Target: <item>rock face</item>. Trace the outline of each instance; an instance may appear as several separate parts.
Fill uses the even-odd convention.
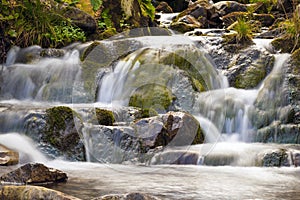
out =
[[[61,182],[65,182],[68,178],[66,174],[66,173],[56,169],[46,167],[45,165],[38,163],[32,163],[34,164],[28,163],[30,164],[26,164],[15,170],[6,174],[2,175],[0,178],[1,183],[20,184],[47,184]]]
[[[8,148],[3,145],[0,144],[0,165],[13,165],[18,164],[19,160],[19,153],[12,150]]]
[[[2,188],[0,198],[3,199],[9,200],[26,199],[36,200],[40,199],[47,200],[81,200],[77,198],[72,196],[67,195],[58,191],[38,186],[32,186],[26,185],[28,186],[5,186]]]
[[[120,194],[115,194],[105,195],[101,197],[92,199],[95,200],[159,200],[159,198],[150,195],[139,193],[127,193],[129,194],[118,195]]]

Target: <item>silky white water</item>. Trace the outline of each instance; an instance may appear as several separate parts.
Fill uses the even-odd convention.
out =
[[[97,103],[80,102],[81,90],[74,89],[74,83],[82,81],[82,68],[78,50],[72,51],[61,58],[44,58],[33,63],[23,64],[15,63],[19,48],[11,51],[5,66],[6,83],[1,91],[1,127],[0,143],[20,152],[21,159],[20,164],[27,162],[41,162],[50,167],[54,167],[66,171],[69,177],[67,184],[59,184],[51,187],[64,192],[85,199],[112,193],[143,192],[166,199],[296,199],[299,195],[300,174],[299,168],[267,168],[257,167],[256,159],[268,152],[280,149],[282,145],[244,143],[254,130],[248,115],[259,93],[264,93],[271,98],[277,91],[265,91],[264,85],[272,78],[281,76],[283,72],[283,67],[290,55],[285,54],[275,55],[276,60],[273,70],[258,89],[248,90],[229,88],[227,81],[202,53],[199,62],[205,66],[200,74],[209,91],[203,92],[195,92],[189,84],[188,80],[181,76],[182,70],[170,71],[175,68],[172,64],[160,69],[158,64],[155,78],[162,74],[165,79],[159,80],[152,77],[151,71],[141,70],[141,63],[137,61],[142,50],[135,51],[123,57],[118,62],[106,67],[110,70],[97,82],[98,86]],[[175,94],[178,103],[176,108],[188,111],[199,121],[206,136],[206,144],[170,149],[160,155],[156,155],[147,163],[107,164],[84,162],[68,162],[57,159],[49,160],[36,148],[37,144],[25,137],[22,131],[22,119],[33,110],[42,109],[59,105],[69,106],[80,113],[86,123],[83,130],[96,128],[89,123],[90,109],[96,107],[127,106],[131,95],[137,88],[154,82],[162,85]],[[177,45],[183,45],[182,36],[172,36],[153,42],[153,37],[139,38],[145,46],[152,46],[147,56],[154,54],[153,58],[159,58],[159,48],[166,48],[168,52]],[[171,165],[165,161],[172,158],[174,152],[186,155],[196,155],[194,165],[187,166]],[[91,138],[83,133],[87,152],[90,151]],[[16,110],[21,108],[16,119],[8,110]],[[103,158],[99,157],[99,161],[106,160],[106,154],[115,155],[110,152],[104,152]],[[165,156],[165,160],[156,163],[156,156]],[[122,119],[124,129],[131,122]],[[293,153],[297,148],[283,146]],[[15,126],[19,126],[18,133],[11,133]],[[178,41],[175,46],[168,46],[170,41]],[[0,167],[2,175],[8,168]],[[137,74],[144,75],[139,83]],[[178,90],[177,85],[182,86],[183,90]],[[189,45],[194,44],[189,40]],[[115,160],[119,159],[116,155]],[[184,58],[189,61],[188,57]]]

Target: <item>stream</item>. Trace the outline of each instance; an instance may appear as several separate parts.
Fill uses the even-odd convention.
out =
[[[7,61],[2,65],[0,103],[0,143],[20,153],[20,165],[29,162],[40,162],[66,172],[69,178],[66,183],[60,183],[49,187],[83,199],[90,199],[101,195],[132,192],[141,192],[164,199],[283,199],[294,200],[300,197],[300,168],[296,166],[294,155],[300,151],[300,145],[267,143],[253,143],[253,134],[257,131],[253,124],[253,116],[254,104],[259,94],[265,92],[267,81],[284,73],[283,68],[289,57],[289,54],[276,54],[273,69],[259,86],[253,89],[237,89],[229,86],[227,78],[215,65],[209,57],[204,47],[196,47],[197,37],[190,39],[186,36],[174,35],[170,36],[143,36],[131,38],[120,38],[104,41],[87,55],[86,60],[81,60],[82,51],[91,44],[80,44],[63,49],[63,57],[38,57],[42,49],[36,46],[25,49],[14,48],[10,51]],[[122,133],[127,131],[134,135],[143,134],[136,131],[129,125],[135,120],[128,117],[131,111],[128,106],[132,100],[132,96],[142,91],[152,90],[163,89],[173,95],[173,102],[166,106],[159,103],[150,108],[162,115],[170,110],[190,112],[200,124],[205,136],[205,143],[178,147],[170,145],[146,162],[139,162],[139,157],[133,158],[126,155],[135,155],[134,148],[125,152],[107,142],[107,138],[98,138],[94,133],[97,129],[99,134],[105,132],[104,127],[90,123],[90,111],[97,107],[109,108],[118,114],[116,125],[108,128]],[[79,113],[83,120],[82,130],[75,120],[78,130],[82,131],[81,139],[85,145],[85,155],[88,161],[93,157],[99,162],[80,162],[67,161],[37,142],[39,126],[43,126],[42,120],[45,109],[61,105],[69,107]],[[257,164],[267,153],[276,151],[283,148],[287,149],[287,156],[284,167],[262,167]],[[173,165],[171,161],[183,156],[195,156],[195,161],[184,160],[182,165]],[[28,128],[25,122],[33,115],[36,125]],[[0,175],[17,167],[0,167]],[[256,45],[265,48],[270,41],[256,41]],[[31,59],[27,64],[24,60]],[[185,63],[179,67],[180,63]]]

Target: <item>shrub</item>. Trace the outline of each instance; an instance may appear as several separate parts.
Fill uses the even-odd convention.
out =
[[[60,12],[56,8],[55,2],[52,6],[49,2],[44,3],[39,0],[23,0],[23,2],[7,0],[2,0],[2,4],[0,4],[0,10],[2,10],[0,17],[0,28],[5,31],[2,33],[4,38],[9,38],[11,43],[22,47],[37,44],[46,47],[56,47],[65,45],[74,41],[85,40],[84,32],[80,29],[73,26],[69,20],[60,14]]]

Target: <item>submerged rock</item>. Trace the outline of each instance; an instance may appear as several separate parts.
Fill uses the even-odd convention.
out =
[[[126,194],[113,194],[105,195],[97,198],[91,199],[94,200],[159,200],[159,198],[146,194],[140,193],[130,193]]]
[[[8,148],[3,145],[0,144],[0,165],[13,165],[18,164],[19,160],[19,153],[12,150]]]
[[[3,175],[0,178],[0,180],[2,184],[48,184],[60,182],[64,182],[68,179],[67,174],[59,170],[51,168],[49,168],[42,164],[38,163],[30,163],[24,165],[17,169],[13,171]]]
[[[29,199],[36,200],[34,199],[53,200],[80,200],[80,199],[63,193],[61,192],[46,188],[45,187],[35,186],[25,185],[27,186],[5,186],[2,188],[0,197],[1,199],[12,200],[25,199]]]

